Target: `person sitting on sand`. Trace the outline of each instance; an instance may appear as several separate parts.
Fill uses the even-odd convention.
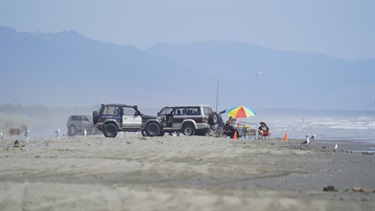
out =
[[[233,125],[235,121],[236,120],[231,118],[233,117],[231,117],[226,121],[226,125],[225,123],[223,130],[224,128],[224,134],[230,137],[231,138],[233,138],[235,133],[237,133],[237,136],[240,137],[240,136],[237,129],[234,128]]]
[[[265,122],[260,122],[260,127],[259,125],[258,132],[263,141],[264,139],[268,140],[268,139],[271,134],[271,132],[269,128],[266,124]]]

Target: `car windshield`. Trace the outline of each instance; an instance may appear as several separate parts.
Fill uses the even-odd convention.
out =
[[[163,115],[171,114],[174,108],[168,107],[164,107],[166,108],[162,108],[159,114],[160,115],[162,116]]]

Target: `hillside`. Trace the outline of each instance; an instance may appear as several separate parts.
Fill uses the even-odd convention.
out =
[[[241,104],[248,105],[252,107],[273,108],[334,109],[372,110],[374,103],[374,60],[351,61],[315,53],[306,54],[268,49],[253,44],[218,41],[199,42],[187,45],[158,44],[144,51],[138,49],[130,45],[117,45],[87,38],[72,30],[53,34],[45,33],[23,33],[7,27],[0,27],[1,39],[0,57],[1,63],[1,105],[12,104],[57,106],[94,106],[99,103],[116,102],[142,105],[146,107],[160,107],[167,104],[198,103],[210,104],[215,108],[218,77],[219,75],[219,109]],[[255,77],[258,72],[264,72],[259,77]]]
[[[257,107],[283,107],[317,109],[372,109],[374,101],[374,60],[353,61],[335,58],[316,53],[303,54],[295,52],[279,51],[263,48],[254,44],[212,41],[184,45],[159,44],[147,49],[147,52],[167,58],[182,65],[188,69],[204,73],[208,75],[215,75],[220,74],[221,84],[223,84],[221,95],[227,97],[232,96],[233,100],[242,96]],[[263,73],[256,78],[258,72]]]

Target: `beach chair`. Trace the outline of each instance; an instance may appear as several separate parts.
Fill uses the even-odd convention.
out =
[[[257,138],[257,127],[258,127],[257,123],[243,122],[238,122],[236,125],[237,130],[238,130],[241,137],[247,139],[251,139],[256,140]]]

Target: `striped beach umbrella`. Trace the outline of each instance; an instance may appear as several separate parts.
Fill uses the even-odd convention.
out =
[[[250,108],[245,106],[238,106],[236,107],[232,107],[234,108],[227,109],[226,114],[234,118],[245,118],[253,116],[257,115],[256,114],[256,112]]]

